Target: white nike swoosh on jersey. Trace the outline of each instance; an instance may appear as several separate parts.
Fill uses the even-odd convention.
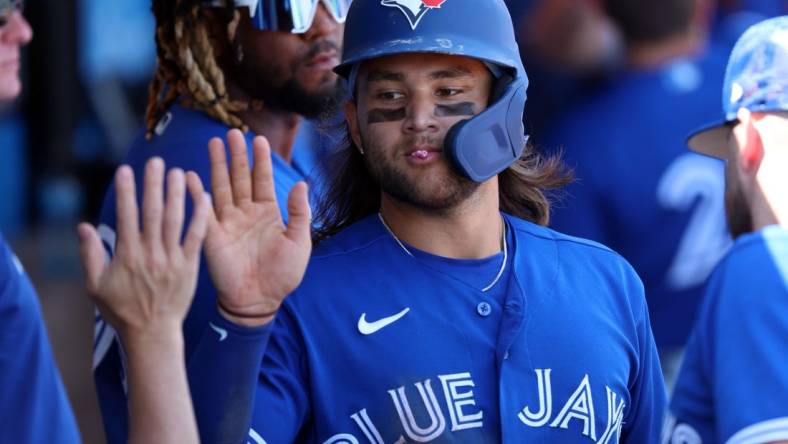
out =
[[[224,341],[227,337],[228,336],[228,332],[224,329],[218,327],[213,324],[213,323],[209,322],[209,326],[216,332],[218,333],[220,338],[219,339],[220,342]]]
[[[379,320],[374,322],[366,322],[366,313],[362,314],[358,322],[358,328],[359,332],[365,335],[370,335],[397,321],[407,314],[410,310],[410,308],[406,308],[397,314]]]

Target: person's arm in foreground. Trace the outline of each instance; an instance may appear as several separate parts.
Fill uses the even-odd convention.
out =
[[[275,193],[270,148],[266,138],[258,136],[253,141],[253,164],[249,159],[246,141],[240,130],[230,130],[227,136],[230,151],[229,168],[223,140],[217,138],[210,141],[212,208],[204,250],[211,277],[217,289],[218,312],[213,322],[222,335],[206,334],[189,360],[189,378],[201,438],[208,443],[235,443],[246,442],[250,426],[262,359],[275,316],[282,302],[301,282],[311,252],[310,215],[306,184],[300,182],[290,193],[288,203],[289,220],[287,226],[283,221]]]
[[[184,220],[185,174],[176,168],[167,175],[167,200],[163,202],[164,162],[156,157],[148,162],[145,172],[142,223],[143,227],[140,231],[133,173],[129,167],[119,167],[116,178],[118,240],[115,255],[110,263],[106,263],[106,256],[95,228],[88,224],[79,225],[82,261],[86,271],[87,288],[102,314],[118,332],[127,357],[127,373],[129,404],[129,443],[198,443],[199,439],[185,371],[182,324],[194,296],[201,246],[207,230],[207,219],[210,204],[198,177],[190,172],[187,184],[196,208],[182,243],[181,236]]]

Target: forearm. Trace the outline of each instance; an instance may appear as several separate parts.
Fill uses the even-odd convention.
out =
[[[131,335],[124,342],[127,360],[130,433],[129,443],[199,443],[199,438],[194,413],[188,387],[186,372],[184,364],[184,350],[182,334],[178,325],[174,326],[159,334],[144,337]]]
[[[245,442],[249,430],[261,363],[272,327],[272,323],[256,328],[248,328],[231,323],[216,312],[198,346],[190,358],[188,365],[188,377],[201,438],[205,442],[221,444],[233,444]]]

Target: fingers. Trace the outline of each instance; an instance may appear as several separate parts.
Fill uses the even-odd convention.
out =
[[[138,219],[138,211],[133,173],[130,167],[125,165],[118,168],[115,178],[116,200],[116,221],[118,234],[117,249],[122,250],[130,242],[135,243],[139,236]]]
[[[193,172],[188,172],[186,178],[186,182],[194,204],[194,208],[187,233],[185,237],[183,246],[184,254],[188,259],[195,259],[199,254],[203,241],[205,238],[209,221],[212,217],[212,211],[209,197],[204,191],[203,185],[198,175]]]
[[[222,217],[226,210],[233,205],[232,190],[228,171],[224,144],[222,140],[218,138],[212,138],[209,143],[209,152],[211,167],[211,185],[213,204],[218,216]]]
[[[85,271],[86,286],[91,294],[95,294],[99,284],[105,265],[105,259],[106,253],[103,247],[98,234],[93,226],[87,223],[83,223],[78,226],[78,233],[79,237],[81,262]]]
[[[273,179],[273,175],[270,150],[270,146],[267,139],[261,135],[254,138],[253,147],[254,160],[253,179],[253,197],[256,202],[265,201],[275,201],[276,197]]]
[[[144,177],[143,204],[143,238],[148,245],[155,245],[161,242],[162,230],[163,206],[163,196],[164,164],[162,158],[154,157],[146,162]]]
[[[167,178],[167,196],[163,227],[163,240],[166,251],[170,253],[176,252],[180,245],[180,238],[183,226],[184,217],[185,195],[185,180],[183,170],[176,168],[169,171]]]
[[[231,175],[232,192],[235,204],[238,205],[251,200],[252,192],[251,176],[248,159],[247,143],[243,134],[240,130],[234,129],[228,132],[227,136],[230,147],[231,157]]]
[[[295,242],[302,244],[306,244],[310,242],[311,211],[308,199],[308,189],[307,184],[303,182],[298,182],[291,191],[288,200],[288,224],[286,236]]]

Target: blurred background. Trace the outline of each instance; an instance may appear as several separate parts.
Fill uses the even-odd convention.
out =
[[[19,100],[0,109],[0,135],[2,154],[0,181],[4,202],[0,209],[0,228],[18,253],[39,291],[51,341],[86,443],[102,443],[103,435],[91,377],[93,310],[82,288],[74,225],[81,220],[95,221],[112,173],[127,146],[142,124],[148,82],[155,66],[154,25],[148,0],[26,0],[25,13],[34,31],[34,41],[23,51],[23,94]],[[625,46],[618,25],[606,15],[602,0],[507,0],[513,15],[531,84],[525,122],[539,149],[553,150],[545,138],[553,125],[614,79],[626,64]],[[788,0],[721,0],[709,8],[709,44],[728,49],[746,27],[764,18],[788,13]],[[722,58],[717,69],[722,72],[726,61]],[[610,130],[600,125],[599,131]]]

